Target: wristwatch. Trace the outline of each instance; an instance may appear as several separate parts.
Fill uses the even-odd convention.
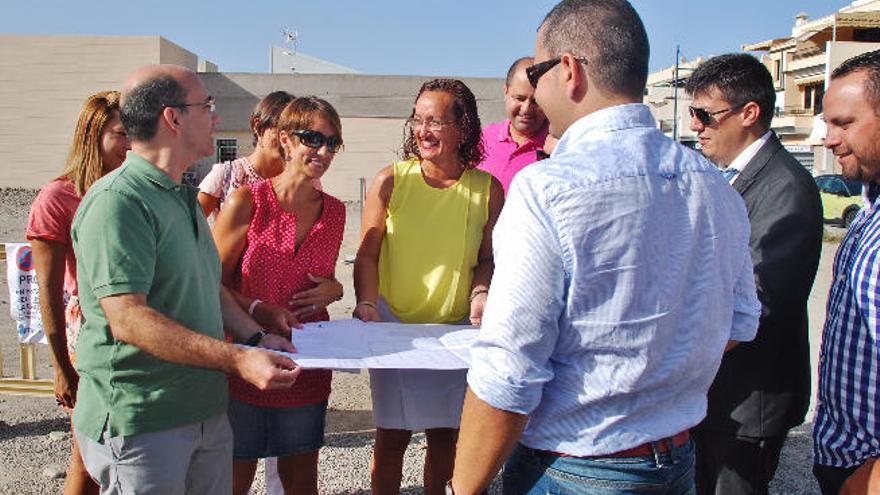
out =
[[[252,346],[257,346],[263,338],[265,336],[269,333],[262,328],[260,331],[254,334],[249,338],[245,341],[245,345]]]

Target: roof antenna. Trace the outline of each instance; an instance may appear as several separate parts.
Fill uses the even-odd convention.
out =
[[[285,48],[282,52],[283,55],[291,57],[295,57],[297,51],[298,31],[287,28],[282,28],[281,31],[284,41]],[[295,72],[295,66],[290,66],[289,68],[291,72]]]
[[[292,56],[296,54],[297,49],[298,33],[296,30],[292,30],[288,28],[282,28],[281,32],[284,39],[285,50],[283,53],[286,55]]]

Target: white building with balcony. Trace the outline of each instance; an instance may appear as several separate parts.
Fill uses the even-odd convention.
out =
[[[825,130],[822,114],[822,100],[831,72],[845,60],[861,53],[880,49],[880,0],[857,0],[837,12],[812,20],[804,13],[797,15],[789,36],[741,45],[743,51],[756,52],[771,73],[777,93],[776,114],[771,125],[785,147],[806,167],[816,175],[840,172],[832,154],[822,146]],[[688,127],[690,118],[687,110],[690,100],[682,89],[688,77],[703,59],[699,58],[691,62],[680,61],[677,68],[671,67],[649,74],[645,101],[652,109],[661,129],[672,137],[675,132],[678,139],[686,145],[693,145],[697,138]]]

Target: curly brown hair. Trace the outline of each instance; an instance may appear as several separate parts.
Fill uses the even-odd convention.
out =
[[[462,138],[457,152],[459,160],[462,164],[464,169],[474,168],[485,159],[484,146],[481,139],[481,126],[475,97],[469,88],[460,80],[452,79],[434,79],[424,83],[419,91],[415,101],[426,91],[439,91],[448,93],[454,98],[452,107],[455,123],[461,133]],[[404,142],[401,154],[403,159],[421,158],[412,127],[408,125],[404,127]],[[409,117],[414,117],[414,108]]]

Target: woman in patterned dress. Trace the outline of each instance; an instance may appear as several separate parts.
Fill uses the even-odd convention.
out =
[[[288,335],[291,327],[306,322],[329,320],[327,305],[341,298],[342,287],[333,277],[345,223],[345,207],[339,200],[315,188],[313,182],[325,173],[342,144],[340,117],[330,104],[316,97],[295,98],[284,110],[279,120],[278,135],[286,163],[284,171],[276,177],[242,187],[231,194],[214,227],[214,235],[223,267],[223,280],[243,307],[268,330]],[[277,468],[285,493],[317,494],[317,452],[323,444],[324,423],[332,373],[327,370],[305,370],[290,390],[260,391],[243,381],[230,377],[230,403],[228,413],[234,434],[233,493],[247,494],[259,458],[278,457]]]

